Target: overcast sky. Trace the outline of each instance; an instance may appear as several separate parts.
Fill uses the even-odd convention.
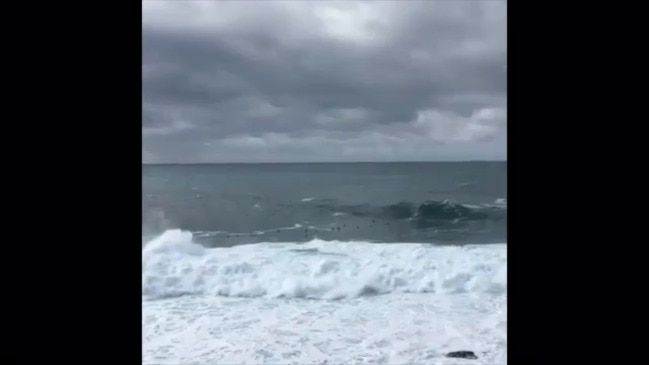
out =
[[[143,93],[143,163],[185,162],[314,162],[341,161],[506,160],[506,103],[506,2],[497,0],[408,1],[144,1],[143,6]]]

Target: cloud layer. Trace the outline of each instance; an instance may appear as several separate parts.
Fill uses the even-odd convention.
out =
[[[245,162],[463,160],[506,159],[506,3],[502,1],[244,1],[143,1],[143,162]]]

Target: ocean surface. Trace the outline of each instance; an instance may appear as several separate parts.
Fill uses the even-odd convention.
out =
[[[143,165],[142,227],[143,364],[346,364],[369,363],[398,364],[500,364],[506,362],[507,238],[507,162],[467,162],[461,163],[249,164],[213,165]],[[478,358],[473,360],[446,358],[446,352],[472,350]]]

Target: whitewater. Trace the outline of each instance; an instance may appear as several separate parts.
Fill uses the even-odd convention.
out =
[[[377,243],[358,241],[265,242],[231,247],[208,248],[196,243],[190,231],[169,230],[146,242],[142,250],[143,364],[348,364],[371,363],[394,364],[506,364],[507,288],[507,266],[506,243],[444,246],[416,243]],[[447,352],[473,351],[478,358],[473,360],[446,357]]]

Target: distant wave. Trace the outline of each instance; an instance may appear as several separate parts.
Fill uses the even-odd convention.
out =
[[[456,203],[447,200],[443,201],[427,201],[417,204],[409,202],[401,202],[377,207],[369,204],[355,205],[343,205],[319,203],[314,206],[320,209],[325,209],[334,212],[334,216],[343,215],[348,215],[362,217],[401,220],[411,220],[423,222],[449,221],[502,220],[506,215],[506,201],[498,199],[499,204],[472,205]]]
[[[206,244],[219,246],[239,244],[251,241],[287,239],[296,240],[306,240],[322,232],[334,232],[325,236],[338,239],[362,237],[371,241],[388,242],[405,240],[427,241],[434,235],[436,242],[454,242],[456,236],[463,241],[467,235],[475,235],[502,229],[507,224],[507,202],[505,198],[495,199],[490,203],[475,203],[469,204],[447,200],[430,200],[419,202],[402,201],[388,204],[365,203],[361,204],[351,204],[327,198],[316,198],[306,197],[310,201],[268,202],[262,205],[262,209],[239,210],[232,213],[240,215],[242,222],[235,226],[228,226],[229,220],[236,221],[236,217],[227,217],[226,223],[221,223],[218,219],[220,212],[207,211],[195,216],[168,219],[162,214],[143,214],[143,227],[145,239],[171,228],[180,228],[194,231],[194,238]],[[186,223],[193,219],[201,223],[192,225]],[[255,217],[245,216],[246,212],[255,212]],[[265,220],[265,215],[273,216],[271,220]],[[450,232],[463,233],[454,236]]]

